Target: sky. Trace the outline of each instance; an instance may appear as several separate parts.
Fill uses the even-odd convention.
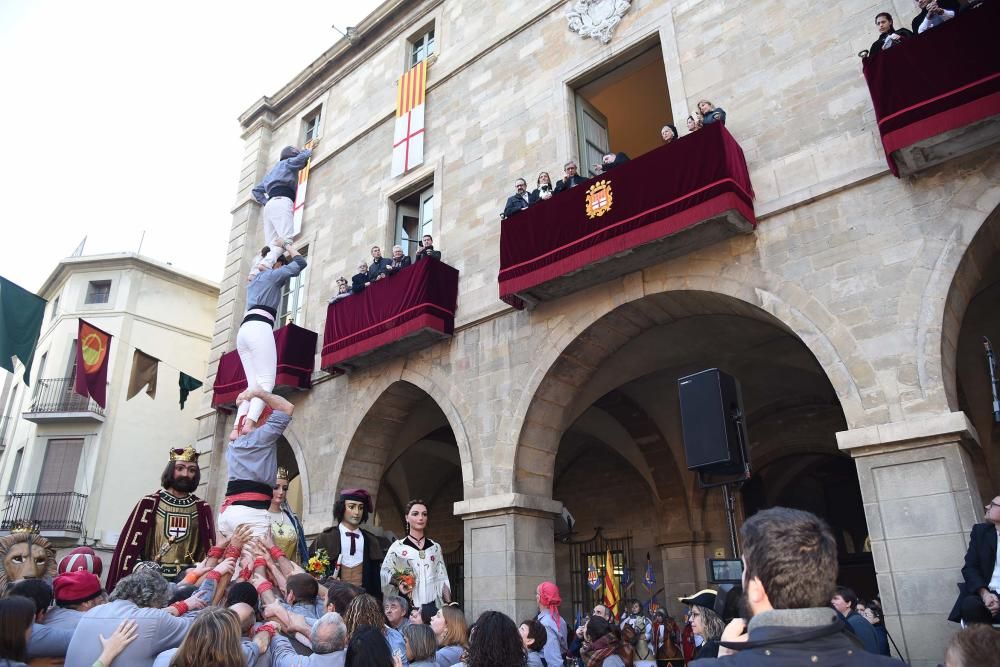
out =
[[[221,279],[242,152],[238,116],[263,96],[273,94],[342,37],[332,27],[356,26],[381,0],[285,0],[279,3],[256,0],[177,0],[165,4],[115,0],[0,0],[0,179],[5,191],[0,227],[19,250],[8,254],[0,275],[36,292],[61,259],[70,255],[86,235],[85,255],[139,250],[146,255],[212,281]]]

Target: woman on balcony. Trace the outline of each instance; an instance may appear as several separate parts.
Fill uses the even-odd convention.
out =
[[[237,335],[237,349],[249,387],[258,386],[268,393],[272,391],[276,377],[277,353],[273,334],[274,324],[281,301],[282,290],[289,280],[306,268],[306,261],[288,240],[275,239],[271,245],[283,247],[291,257],[290,261],[283,253],[270,268],[265,260],[270,248],[266,246],[261,252],[257,274],[251,277],[247,292],[247,309]],[[241,435],[248,435],[256,425],[264,408],[264,401],[257,397],[239,406],[230,440],[235,440]]]
[[[281,549],[290,561],[304,566],[304,561],[308,553],[303,530],[299,519],[289,505],[287,501],[287,494],[291,478],[289,471],[283,467],[278,467],[276,480],[269,510],[271,526],[271,534],[275,545]]]
[[[434,542],[425,535],[428,519],[427,504],[421,500],[412,500],[408,503],[405,517],[406,533],[405,537],[393,543],[388,550],[381,566],[381,581],[384,593],[388,595],[401,595],[409,599],[415,608],[428,603],[435,603],[439,608],[452,601],[448,576],[440,544]]]

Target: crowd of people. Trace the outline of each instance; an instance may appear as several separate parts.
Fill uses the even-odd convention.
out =
[[[752,515],[741,528],[744,569],[742,587],[727,591],[704,590],[678,599],[689,609],[683,627],[658,607],[650,619],[637,599],[627,601],[620,615],[601,603],[572,630],[561,613],[563,601],[556,583],[542,580],[536,587],[537,614],[518,622],[500,611],[484,611],[473,620],[453,601],[440,547],[427,536],[427,503],[411,500],[405,514],[406,535],[383,550],[375,535],[359,527],[367,521],[372,501],[365,489],[344,489],[334,508],[335,525],[323,531],[306,551],[291,534],[276,542],[272,529],[256,536],[254,524],[241,524],[209,548],[200,562],[182,563],[175,576],[165,576],[154,538],[133,568],[117,580],[109,594],[99,582],[104,563],[89,547],[76,548],[60,561],[51,582],[43,577],[19,578],[15,571],[0,600],[0,665],[63,664],[74,667],[292,667],[298,665],[345,667],[569,667],[636,667],[836,664],[870,666],[899,664],[889,653],[882,613],[877,601],[862,603],[850,589],[836,586],[838,545],[826,523],[808,512],[778,507]],[[994,665],[1000,650],[1000,635],[987,624],[973,625],[956,634],[944,653],[946,667]],[[265,510],[272,525],[295,516],[286,509],[287,472],[276,473],[271,507]],[[177,466],[182,474],[168,478],[168,492],[187,476],[186,466]],[[990,503],[986,519],[993,517],[1000,521],[1000,503]],[[36,553],[53,557],[47,546]]]
[[[875,22],[879,35],[868,50],[862,53],[867,57],[873,57],[908,39],[921,34],[952,19],[957,15],[980,4],[981,0],[975,0],[964,5],[957,0],[914,0],[919,13],[911,20],[911,29],[895,27],[892,15],[888,12],[881,12],[876,15]]]
[[[419,261],[426,258],[441,259],[441,252],[434,248],[432,235],[425,234],[422,238],[418,249],[413,260],[405,253],[402,246],[396,244],[392,249],[392,256],[388,258],[382,256],[380,246],[371,246],[371,262],[364,261],[360,262],[357,267],[358,272],[352,276],[350,282],[343,275],[337,279],[337,293],[328,302],[334,303],[352,295],[359,293],[374,282],[393,276],[401,270],[411,265],[412,261]]]
[[[573,159],[564,164],[564,176],[553,185],[550,175],[547,171],[540,172],[536,180],[536,188],[529,192],[525,178],[517,178],[514,183],[515,192],[507,198],[500,219],[506,219],[542,201],[547,200],[588,180],[587,176],[581,175],[577,164]],[[698,102],[696,111],[687,117],[687,126],[689,134],[697,131],[710,124],[717,122],[725,124],[726,112],[709,101],[704,99]],[[630,160],[625,152],[608,152],[602,156],[602,162],[591,165],[590,170],[596,176],[604,173]],[[668,123],[661,128],[660,133],[663,144],[668,144],[680,137],[676,127]]]

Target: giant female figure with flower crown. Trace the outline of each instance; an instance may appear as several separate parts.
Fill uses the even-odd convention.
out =
[[[441,546],[425,536],[428,517],[427,505],[421,500],[412,500],[408,503],[405,517],[407,534],[389,547],[381,568],[381,580],[383,591],[387,594],[406,596],[416,608],[428,603],[434,603],[439,607],[451,601],[451,591]]]

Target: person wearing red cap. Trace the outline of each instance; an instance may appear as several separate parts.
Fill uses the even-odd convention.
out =
[[[563,656],[568,652],[566,621],[560,616],[559,607],[561,600],[559,589],[555,583],[548,581],[540,583],[536,591],[536,596],[539,612],[536,620],[542,624],[546,631],[546,642],[542,650],[543,656],[547,665],[563,665]]]
[[[103,562],[92,548],[85,546],[80,546],[72,550],[59,561],[57,570],[59,574],[64,574],[75,571],[84,571],[92,573],[98,577],[102,574],[103,568]]]
[[[316,555],[319,550],[325,550],[329,560],[327,575],[335,575],[341,580],[364,588],[367,593],[381,601],[382,595],[380,576],[380,568],[384,554],[376,537],[371,533],[359,527],[365,523],[373,509],[370,494],[364,489],[343,489],[334,507],[335,525],[324,530],[314,541],[310,549],[310,555]]]
[[[49,609],[45,617],[44,624],[51,627],[75,629],[84,612],[108,601],[99,579],[95,574],[84,570],[74,570],[57,576],[53,581],[53,587],[56,606]]]

